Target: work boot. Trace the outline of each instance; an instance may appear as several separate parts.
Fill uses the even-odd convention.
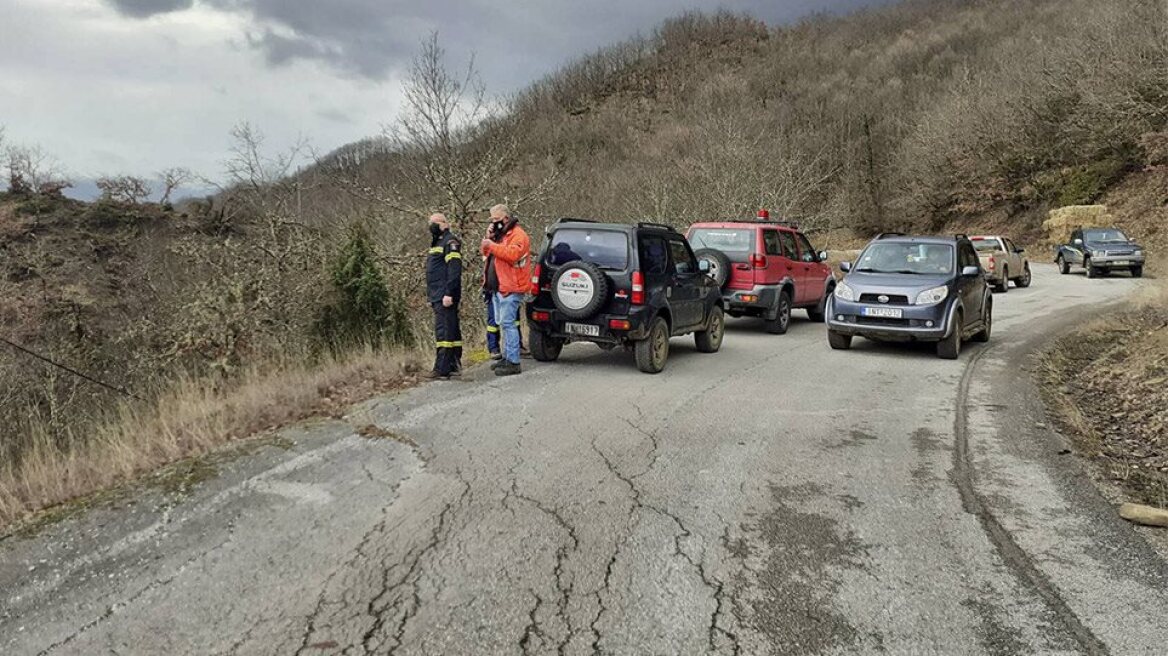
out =
[[[502,356],[501,352],[497,351],[491,351],[489,355],[490,359],[496,361],[502,360]]]
[[[422,375],[422,379],[433,380],[446,380],[450,378],[450,374],[443,374],[435,370],[432,370]]]
[[[531,359],[533,357],[529,349],[525,345],[521,345],[520,350],[520,354],[521,358],[527,359]]]
[[[517,363],[513,363],[503,360],[499,366],[495,368],[495,376],[507,376],[516,375],[521,373],[521,366]]]
[[[490,370],[495,370],[508,362],[500,356],[501,357],[490,365]]]

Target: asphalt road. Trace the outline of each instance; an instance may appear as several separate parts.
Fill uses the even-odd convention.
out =
[[[853,654],[1163,654],[1168,648],[1168,567],[1094,490],[1043,417],[1029,380],[1027,354],[1069,321],[1136,288],[1131,279],[1060,276],[1044,265],[1031,288],[996,296],[995,334],[989,346],[969,345],[957,362],[938,360],[929,348],[858,342],[851,352],[829,351],[823,326],[796,319],[788,336],[765,335],[755,321],[732,321],[721,354],[698,354],[689,339],[675,339],[667,372],[655,377],[638,373],[627,356],[577,344],[555,365],[526,364],[523,376],[497,380],[480,370],[469,381],[433,384],[359,407],[348,420],[314,423],[243,456],[218,459],[218,474],[182,497],[157,492],[50,527],[37,536],[0,541],[0,654],[546,654]],[[396,437],[360,438],[353,428],[373,423]]]

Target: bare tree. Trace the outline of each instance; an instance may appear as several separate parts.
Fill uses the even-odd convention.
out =
[[[196,179],[195,174],[187,168],[181,167],[171,167],[158,172],[157,176],[163,185],[162,194],[159,201],[161,205],[166,205],[170,203],[172,194],[181,187],[191,182]]]
[[[97,179],[95,183],[97,187],[102,193],[103,200],[133,205],[137,205],[149,197],[154,192],[146,180],[138,177],[127,175],[120,176],[103,176]]]
[[[423,42],[421,51],[414,59],[404,86],[405,106],[396,121],[384,129],[382,140],[368,142],[360,152],[349,151],[335,155],[325,168],[342,175],[347,187],[393,211],[421,217],[441,207],[458,227],[486,208],[492,195],[498,192],[504,178],[517,161],[520,147],[515,114],[506,103],[490,101],[471,58],[463,72],[455,74],[446,68],[446,55],[435,32]],[[530,190],[508,200],[514,208],[544,192],[556,179],[552,174]],[[372,154],[389,163],[373,181],[362,168]]]
[[[71,187],[72,183],[64,173],[59,162],[40,146],[27,146],[11,145],[4,150],[4,164],[9,182],[9,188],[11,192],[46,195],[57,195],[67,188]]]

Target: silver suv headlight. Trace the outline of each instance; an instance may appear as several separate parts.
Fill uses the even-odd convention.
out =
[[[920,292],[917,296],[914,303],[916,305],[930,305],[939,303],[943,301],[948,297],[949,291],[948,286],[940,286]]]
[[[1145,255],[1144,254],[1143,250],[1135,250],[1133,255],[1136,257],[1142,257]]]
[[[850,302],[855,302],[857,298],[855,291],[845,282],[841,281],[837,286],[834,293],[836,297],[842,300]]]
[[[1106,257],[1106,252],[1104,251],[1098,250],[1094,250],[1090,252],[1092,257],[1101,258]]]

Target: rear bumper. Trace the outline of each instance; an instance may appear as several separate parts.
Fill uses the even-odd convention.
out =
[[[769,311],[777,307],[781,287],[777,285],[756,285],[750,289],[728,289],[723,291],[722,297],[725,308],[728,313],[756,313]]]
[[[833,296],[827,301],[826,320],[829,330],[849,336],[869,336],[898,341],[940,341],[948,336],[952,316],[957,303],[952,300],[934,305],[924,306],[901,305],[893,306],[902,311],[902,319],[880,319],[864,317],[862,313],[865,307],[894,307],[889,306],[876,306],[866,303],[843,301]]]
[[[583,320],[571,319],[564,316],[553,307],[539,307],[532,303],[528,303],[526,312],[530,327],[541,331],[546,335],[569,342],[584,341],[598,343],[620,344],[629,341],[637,341],[647,338],[651,319],[655,316],[651,308],[641,306],[633,307],[628,314],[612,314],[602,313]],[[599,334],[594,336],[569,333],[566,329],[568,323],[596,326]],[[614,320],[628,321],[631,327],[627,330],[613,329],[609,323]],[[538,322],[534,317],[535,312],[548,313],[550,320]]]

